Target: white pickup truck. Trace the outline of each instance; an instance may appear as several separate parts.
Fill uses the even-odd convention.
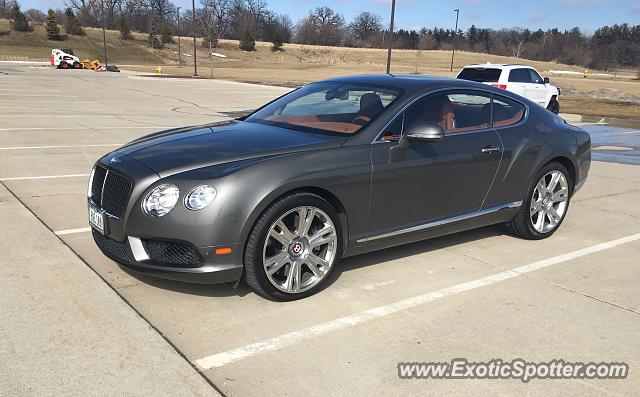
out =
[[[489,63],[483,64],[469,65],[464,67],[456,77],[460,79],[469,80],[491,85],[503,89],[510,91],[527,98],[546,108],[556,114],[560,112],[560,105],[558,99],[560,92],[559,88],[551,85],[548,78],[543,79],[540,75],[533,67],[517,64],[494,64]]]

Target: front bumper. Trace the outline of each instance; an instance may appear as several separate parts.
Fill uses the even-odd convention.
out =
[[[229,255],[225,256],[215,255],[215,247],[196,248],[185,242],[140,239],[136,237],[127,236],[124,241],[117,241],[101,234],[97,230],[92,230],[94,241],[103,254],[113,260],[123,269],[150,276],[179,281],[203,284],[212,284],[237,281],[242,276],[243,266],[233,262],[233,256]],[[166,248],[159,248],[149,249],[149,240],[155,245],[166,244]],[[228,260],[220,259],[228,256]]]

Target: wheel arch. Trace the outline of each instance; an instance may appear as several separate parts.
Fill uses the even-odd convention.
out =
[[[536,173],[547,165],[552,162],[557,162],[563,165],[569,171],[573,186],[572,185],[572,190],[575,186],[575,184],[578,179],[578,170],[577,166],[568,156],[562,155],[558,155],[553,157],[542,163],[542,165],[537,169]]]
[[[266,196],[252,211],[242,231],[241,238],[243,261],[244,264],[244,253],[249,234],[262,214],[273,204],[284,197],[298,193],[309,193],[314,194],[324,199],[335,209],[338,214],[339,220],[339,224],[342,234],[342,252],[343,254],[349,242],[348,219],[346,209],[342,202],[336,194],[325,188],[317,186],[305,185],[301,186],[291,186],[279,189]]]

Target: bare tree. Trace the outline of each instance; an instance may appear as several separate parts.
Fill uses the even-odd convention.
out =
[[[299,24],[297,38],[300,43],[305,44],[332,45],[340,45],[343,39],[345,22],[343,17],[332,9],[326,6],[324,7],[317,7],[314,11],[310,12],[309,16]]]
[[[361,13],[355,17],[348,27],[348,31],[355,40],[357,45],[371,47],[375,44],[376,38],[382,30],[382,18],[375,14],[367,11]]]
[[[197,11],[197,20],[204,36],[203,46],[208,47],[215,47],[219,38],[225,35],[229,28],[230,4],[230,0],[201,0],[202,8]]]

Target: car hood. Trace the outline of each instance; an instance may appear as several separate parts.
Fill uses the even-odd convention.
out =
[[[161,177],[165,177],[180,172],[223,163],[260,157],[336,147],[340,146],[346,139],[345,137],[297,131],[278,127],[234,120],[225,122],[193,127],[174,129],[151,134],[133,141],[106,156],[105,161],[127,155],[149,167]]]

